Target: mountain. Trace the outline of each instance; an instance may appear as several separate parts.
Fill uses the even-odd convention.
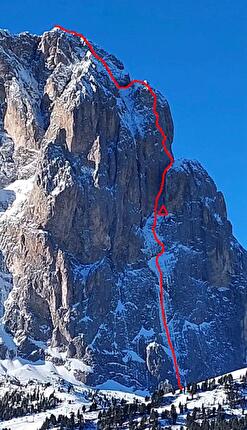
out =
[[[95,59],[81,39],[55,29],[40,36],[23,33],[14,36],[3,30],[0,34],[0,228],[0,249],[1,333],[0,359],[19,357],[39,365],[43,360],[68,367],[72,360],[80,360],[81,367],[76,369],[76,378],[85,383],[99,386],[109,380],[138,389],[155,387],[164,378],[176,382],[171,354],[163,328],[159,304],[159,283],[154,259],[160,250],[152,235],[154,199],[158,192],[162,173],[169,161],[163,150],[152,109],[153,100],[146,88],[137,84],[124,91],[117,89],[102,64]],[[247,254],[234,237],[227,217],[224,199],[207,173],[197,161],[178,159],[168,173],[164,192],[159,201],[160,208],[165,203],[169,213],[167,217],[159,217],[156,231],[165,244],[166,252],[160,259],[164,280],[164,294],[168,323],[183,383],[224,373],[245,366],[247,344]],[[156,91],[160,124],[167,136],[167,148],[171,150],[173,135],[173,124],[168,102]],[[130,78],[122,63],[95,45],[98,54],[106,61],[120,85],[128,85]]]

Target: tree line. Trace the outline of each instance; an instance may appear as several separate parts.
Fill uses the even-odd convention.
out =
[[[62,402],[53,393],[48,396],[50,397],[45,397],[44,392],[40,391],[39,386],[30,393],[24,391],[19,389],[13,389],[15,390],[6,392],[0,399],[0,421],[6,421],[11,419],[46,411],[46,410],[53,409],[58,406]]]

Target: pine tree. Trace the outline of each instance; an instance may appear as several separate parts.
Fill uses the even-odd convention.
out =
[[[175,425],[177,420],[177,414],[178,416],[176,409],[174,405],[172,403],[171,410],[171,414],[172,424]]]

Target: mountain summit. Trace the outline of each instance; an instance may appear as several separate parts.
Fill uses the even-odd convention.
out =
[[[5,31],[0,31],[0,250],[1,359],[19,357],[35,362],[45,360],[69,366],[70,359],[79,359],[81,364],[75,371],[76,379],[96,386],[110,380],[138,388],[152,387],[165,378],[175,382],[172,359],[163,328],[159,305],[159,290],[155,259],[160,250],[153,238],[152,231],[154,199],[160,187],[161,175],[169,160],[163,151],[152,108],[153,100],[146,88],[137,84],[125,91],[118,90],[103,67],[92,55],[81,39],[55,29],[40,36],[23,33],[14,36]],[[233,236],[223,196],[198,161],[182,160],[175,162],[168,174],[164,194],[160,200],[161,207],[167,208],[169,215],[159,217],[157,231],[166,247],[166,253],[160,258],[165,286],[165,301],[169,327],[183,382],[204,378],[242,367],[246,360],[247,336],[247,254]],[[167,136],[167,146],[170,150],[173,138],[173,124],[168,102],[157,92],[160,123]],[[96,51],[107,63],[120,85],[126,85],[131,79],[120,61],[96,46]]]

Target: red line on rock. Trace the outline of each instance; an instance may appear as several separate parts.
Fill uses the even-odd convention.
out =
[[[152,231],[155,241],[161,246],[161,250],[157,255],[155,260],[157,269],[159,273],[159,290],[160,306],[163,324],[167,338],[168,344],[171,350],[178,386],[182,390],[181,380],[175,351],[172,343],[167,321],[164,302],[163,279],[162,271],[159,263],[159,259],[165,252],[165,245],[159,238],[156,233],[157,220],[158,216],[165,216],[169,214],[165,206],[163,204],[159,210],[158,208],[159,200],[163,191],[165,183],[166,175],[169,170],[172,166],[174,162],[174,158],[167,148],[165,143],[167,139],[164,131],[159,123],[159,115],[157,111],[157,95],[147,82],[135,79],[125,86],[119,85],[112,72],[105,60],[98,55],[91,44],[86,37],[81,34],[71,30],[66,29],[59,25],[55,25],[54,27],[59,29],[64,32],[78,37],[82,39],[88,47],[93,56],[104,66],[117,89],[121,90],[128,89],[136,83],[142,85],[147,88],[147,89],[153,98],[153,111],[155,118],[155,124],[162,137],[162,145],[165,152],[170,161],[168,165],[163,171],[159,190],[155,198],[154,211],[154,219],[152,227]]]

